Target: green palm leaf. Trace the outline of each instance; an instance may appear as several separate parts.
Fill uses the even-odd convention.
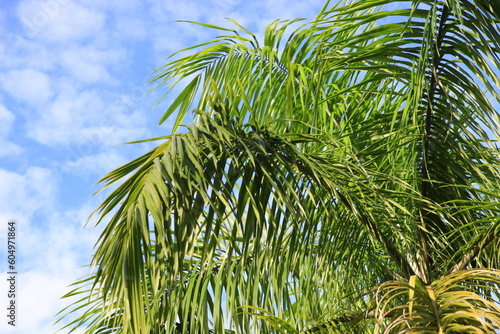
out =
[[[67,327],[73,329],[85,324],[89,333],[222,333],[229,329],[238,333],[315,332],[395,333],[466,332],[498,330],[498,301],[500,162],[496,141],[500,136],[498,122],[500,51],[500,11],[495,4],[480,0],[410,1],[348,1],[326,6],[313,22],[278,21],[268,25],[262,42],[234,21],[235,30],[200,24],[227,34],[183,52],[188,54],[170,62],[155,73],[156,88],[170,90],[181,82],[185,86],[170,104],[159,123],[175,115],[173,134],[159,139],[163,141],[158,147],[102,178],[103,189],[117,185],[96,212],[98,222],[106,224],[92,261],[97,270],[67,296],[90,296],[75,302],[66,312],[85,311]],[[195,118],[181,133],[178,129],[190,115]]]

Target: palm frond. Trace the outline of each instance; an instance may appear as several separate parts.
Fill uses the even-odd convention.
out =
[[[100,224],[107,223],[91,263],[97,270],[71,295],[88,294],[91,300],[79,299],[69,311],[91,306],[71,326],[88,325],[88,332],[145,333],[223,333],[227,327],[239,333],[273,333],[281,331],[405,332],[489,330],[498,324],[492,299],[498,292],[497,270],[500,266],[498,205],[500,162],[496,140],[500,138],[498,113],[499,93],[500,10],[484,0],[411,1],[370,0],[342,2],[327,6],[312,22],[276,21],[267,27],[262,41],[238,24],[232,29],[200,25],[226,35],[186,50],[156,72],[154,83],[170,95],[174,86],[182,82],[185,88],[171,101],[160,123],[175,115],[174,130],[158,147],[102,178],[103,189],[117,185],[95,213]],[[378,285],[376,310],[370,310],[369,292]],[[452,293],[467,300],[454,306]],[[195,120],[178,131],[190,114]],[[468,317],[452,314],[455,306]]]

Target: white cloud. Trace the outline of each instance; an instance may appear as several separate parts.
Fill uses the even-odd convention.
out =
[[[94,37],[102,31],[106,18],[103,13],[84,6],[74,1],[66,0],[48,0],[44,1],[28,0],[20,1],[17,7],[17,13],[24,26],[26,33],[29,37],[45,40],[51,42],[58,42],[62,43],[70,41],[82,40],[90,37]]]
[[[16,327],[8,326],[6,321],[0,322],[0,333],[11,334],[54,333],[57,328],[52,326],[56,319],[55,314],[69,304],[69,300],[59,300],[63,295],[70,291],[69,285],[88,273],[89,269],[81,266],[89,263],[93,247],[102,228],[82,228],[98,199],[90,199],[79,208],[67,209],[61,212],[57,210],[57,187],[56,176],[50,171],[43,168],[31,167],[23,174],[14,173],[0,169],[0,220],[0,245],[6,245],[7,231],[7,222],[12,220],[16,222],[16,242],[17,306]],[[0,305],[8,305],[9,300],[7,294],[0,294]],[[3,278],[0,282],[0,291],[8,291],[7,280]],[[7,272],[2,271],[0,277],[7,278]]]
[[[47,73],[47,72],[56,68],[58,62],[57,57],[54,56],[54,49],[48,47],[37,41],[29,39],[26,35],[6,31],[4,32],[0,31],[2,37],[0,40],[0,67],[5,70],[16,69],[33,69]]]
[[[10,132],[11,127],[13,122],[15,118],[14,114],[13,114],[3,106],[1,104],[0,107],[0,136],[3,134]]]
[[[126,15],[115,17],[115,28],[113,32],[117,38],[123,38],[127,44],[128,43],[134,40],[143,40],[148,37],[150,32],[147,23],[147,17],[138,17],[132,13],[127,13]]]
[[[60,56],[62,66],[66,73],[70,74],[73,80],[85,83],[85,84],[96,83],[101,83],[111,78],[107,67],[112,68],[119,65],[125,57],[125,53],[123,51],[115,49],[98,49],[97,47],[89,46],[75,46],[61,51]]]
[[[52,326],[56,319],[55,314],[75,300],[59,299],[71,290],[68,286],[89,272],[89,268],[82,267],[82,263],[88,265],[93,245],[97,239],[99,230],[90,228],[82,229],[81,227],[90,212],[90,206],[84,205],[80,209],[67,211],[59,215],[54,213],[43,217],[51,223],[45,228],[36,227],[32,224],[28,227],[18,227],[16,239],[17,249],[17,303],[18,309],[16,331],[3,330],[2,326],[5,322],[0,323],[1,333],[54,333],[61,325]],[[0,280],[0,291],[7,291],[7,280]],[[0,299],[1,305],[7,305],[8,299],[4,294]],[[5,272],[0,274],[3,278],[7,276]]]
[[[97,82],[106,80],[110,78],[110,76],[107,70],[103,65],[98,62],[94,62],[90,59],[88,59],[84,53],[81,53],[76,50],[69,51],[63,52],[62,57],[62,62],[67,72],[71,74],[75,80],[83,81],[89,83]]]
[[[28,135],[41,143],[49,145],[58,144],[65,144],[70,145],[73,143],[82,141],[82,135],[81,131],[89,126],[89,123],[94,123],[96,116],[100,114],[104,107],[101,96],[94,91],[85,91],[81,93],[77,93],[74,89],[65,87],[53,102],[45,106],[42,110],[38,110],[38,118],[34,114],[28,121]]]
[[[94,90],[78,92],[71,87],[65,86],[55,100],[38,111],[38,117],[32,115],[28,122],[28,136],[46,145],[61,145],[66,146],[83,145],[77,149],[85,151],[82,155],[86,155],[99,145],[116,145],[133,140],[142,139],[146,131],[146,116],[144,112],[138,111],[130,111],[128,103],[121,99],[114,99],[115,95]]]
[[[52,325],[56,320],[55,314],[62,309],[63,305],[58,299],[65,293],[69,292],[67,288],[68,281],[62,274],[69,274],[65,271],[60,271],[57,275],[40,270],[34,270],[17,275],[17,289],[19,290],[16,302],[17,310],[15,327],[6,324],[8,318],[0,323],[0,329],[3,334],[55,333],[57,328]],[[2,299],[2,305],[6,305],[10,300],[4,297]],[[5,282],[2,281],[1,288],[6,292]],[[5,272],[0,274],[3,277],[9,277]]]
[[[23,151],[22,147],[14,143],[1,138],[0,139],[0,157],[2,157],[18,155],[23,152]]]
[[[4,106],[0,105],[0,157],[11,156],[19,154],[23,151],[22,147],[8,140],[9,135],[11,132],[12,126],[15,118],[14,114],[7,110]]]
[[[121,0],[109,0],[105,1],[99,0],[82,0],[79,2],[89,8],[108,13],[106,23],[108,31],[107,32],[112,36],[113,40],[117,40],[129,44],[136,40],[142,40],[148,37],[148,27],[151,21],[149,17],[147,17],[145,9],[150,6],[143,0],[129,0],[125,1]]]
[[[26,170],[24,174],[20,174],[2,169],[0,169],[0,204],[0,221],[3,222],[9,219],[17,219],[18,215],[23,220],[29,220],[37,210],[50,211],[53,207],[54,200],[57,193],[57,182],[56,176],[52,174],[50,169],[38,167],[31,167]],[[4,232],[6,227],[0,223],[0,233]]]
[[[84,173],[93,173],[91,174],[102,176],[123,165],[128,162],[122,155],[116,153],[116,148],[114,150],[103,152],[97,154],[82,156],[74,160],[65,162],[62,166],[62,171],[74,174],[82,175]]]
[[[87,264],[91,261],[92,248],[97,240],[100,229],[93,229],[91,226],[83,228],[93,209],[95,199],[88,199],[81,207],[60,212],[55,210],[42,216],[46,224],[40,224],[43,222],[35,222],[38,224],[29,224],[29,228],[21,226],[19,240],[21,244],[33,245],[29,248],[21,247],[21,268],[25,270],[34,270],[38,269],[58,274],[62,271],[72,272],[73,271],[86,272],[88,269],[82,269],[82,263]]]
[[[13,70],[8,72],[0,77],[0,83],[3,89],[20,102],[33,106],[39,105],[44,103],[53,95],[51,81],[49,76],[42,72],[31,69],[24,69],[22,70]]]

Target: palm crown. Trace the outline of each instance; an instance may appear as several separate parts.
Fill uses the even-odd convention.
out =
[[[221,333],[232,331],[240,333],[365,333],[488,333],[500,328],[499,292],[500,276],[499,205],[500,193],[500,158],[496,141],[499,137],[500,3],[484,0],[409,1],[369,0],[327,4],[314,21],[277,21],[268,26],[262,42],[234,21],[235,30],[199,24],[222,32],[222,36],[187,51],[158,70],[153,80],[159,88],[185,83],[183,90],[175,97],[160,122],[177,113],[172,134],[164,137],[156,148],[102,178],[105,187],[121,182],[97,210],[99,221],[110,216],[94,254],[95,273],[79,282],[70,296],[83,296],[69,308],[70,313],[84,306],[86,311],[68,326],[74,329],[84,322],[91,333]],[[179,131],[191,111],[195,120]]]

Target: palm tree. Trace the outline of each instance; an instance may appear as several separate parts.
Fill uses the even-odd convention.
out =
[[[63,312],[64,317],[79,314],[66,328],[86,326],[89,333],[493,333],[500,328],[500,159],[497,141],[500,137],[500,3],[495,0],[428,0],[399,2],[388,0],[362,0],[327,4],[314,21],[275,21],[267,27],[262,41],[234,21],[234,30],[202,24],[207,29],[217,29],[223,36],[184,51],[154,74],[157,88],[169,90],[180,82],[185,84],[166,111],[160,123],[177,113],[171,135],[152,139],[161,143],[154,149],[102,178],[103,188],[118,185],[96,211],[100,223],[107,222],[91,263],[97,270],[77,283],[68,297],[81,297]],[[181,128],[191,115],[195,120]]]

